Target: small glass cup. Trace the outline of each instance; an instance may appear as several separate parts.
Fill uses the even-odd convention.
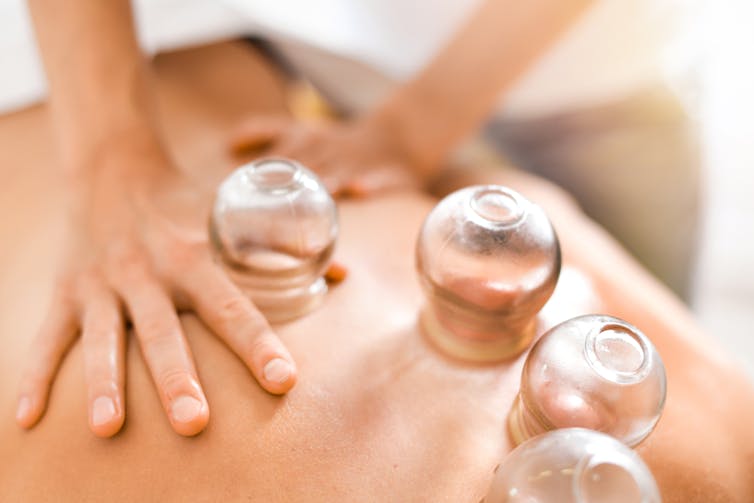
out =
[[[303,315],[315,309],[321,302],[328,288],[322,277],[332,256],[338,231],[338,221],[335,203],[317,176],[297,162],[280,158],[266,158],[240,167],[224,180],[218,189],[211,215],[209,227],[210,240],[216,256],[233,281],[241,288],[272,323],[286,321]]]
[[[666,393],[666,377],[663,363],[655,348],[646,336],[634,326],[620,319],[603,315],[588,315],[574,318],[553,327],[538,340],[528,355],[522,371],[521,386],[508,417],[508,428],[512,442],[516,444],[541,433],[559,428],[582,427],[606,433],[632,447],[637,445],[652,432],[663,410]]]
[[[442,350],[454,357],[477,362],[502,360],[517,355],[527,347],[535,333],[537,314],[553,292],[560,272],[561,256],[556,233],[542,210],[511,189],[495,185],[468,187],[452,193],[441,201],[426,218],[417,241],[416,254],[417,269],[426,297],[426,305],[421,314],[421,323],[427,336]]]
[[[614,438],[595,431],[578,428],[569,428],[549,432],[527,440],[512,451],[498,468],[484,503],[518,503],[541,502],[576,503],[660,503],[661,499],[657,485],[649,469],[637,453]]]

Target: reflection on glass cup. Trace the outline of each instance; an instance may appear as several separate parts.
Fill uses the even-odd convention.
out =
[[[249,296],[270,322],[281,322],[304,315],[318,306],[327,290],[326,284],[322,277],[331,258],[338,232],[336,204],[316,175],[298,163],[287,159],[267,158],[241,166],[222,182],[217,192],[210,219],[209,230],[212,246],[220,262],[234,282]]]
[[[520,391],[510,412],[508,425],[511,438],[516,444],[541,433],[558,428],[581,427],[605,432],[630,446],[636,446],[651,433],[660,417],[664,405],[666,392],[666,377],[663,363],[655,348],[646,336],[635,327],[619,319],[603,315],[588,315],[574,318],[552,328],[539,339],[527,356],[522,373]]]
[[[491,185],[469,187],[455,192],[443,199],[426,218],[417,241],[416,256],[418,272],[427,300],[421,319],[425,332],[440,349],[455,357],[475,361],[497,361],[517,355],[527,347],[535,333],[536,315],[552,294],[560,272],[561,260],[559,244],[555,232],[543,211],[513,190],[500,186]]]

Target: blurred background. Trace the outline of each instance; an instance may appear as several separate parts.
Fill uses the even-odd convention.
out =
[[[754,378],[754,58],[751,51],[754,46],[754,3],[749,0],[710,0],[699,4],[689,28],[688,52],[697,51],[700,82],[698,101],[706,175],[706,201],[700,259],[693,299],[693,307],[703,325],[709,333],[719,338],[746,366],[750,376]]]

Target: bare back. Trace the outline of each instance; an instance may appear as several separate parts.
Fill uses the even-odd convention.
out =
[[[412,263],[418,225],[436,201],[426,196],[410,192],[340,205],[341,229],[336,255],[350,270],[346,281],[332,289],[322,307],[311,315],[276,328],[300,367],[298,386],[284,398],[262,392],[243,364],[190,314],[181,316],[213,414],[207,430],[195,438],[178,437],[167,422],[136,344],[128,345],[125,428],[108,441],[93,436],[87,426],[82,354],[77,344],[66,358],[54,387],[47,413],[37,428],[25,433],[12,422],[16,385],[30,340],[46,307],[61,234],[58,212],[63,196],[50,173],[54,161],[44,108],[38,108],[0,119],[0,173],[6,181],[0,208],[5,216],[0,222],[0,329],[4,349],[0,353],[0,501],[82,501],[108,499],[131,501],[481,501],[502,454],[510,449],[505,432],[505,417],[517,388],[522,359],[491,366],[465,365],[442,356],[425,339],[415,323],[423,301]],[[655,434],[638,449],[654,471],[666,501],[745,501],[752,493],[752,434],[743,426],[754,418],[751,387],[722,360],[674,337],[649,333],[666,359],[670,384],[667,410]],[[206,166],[232,167],[223,149],[223,133],[247,112],[282,110],[279,80],[251,53],[236,46],[225,45],[176,55],[158,63],[162,104],[178,161],[211,186],[223,172]],[[621,316],[620,296],[606,296],[605,308]]]

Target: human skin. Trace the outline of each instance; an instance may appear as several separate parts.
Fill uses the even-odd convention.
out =
[[[206,430],[192,439],[174,435],[132,336],[126,354],[126,421],[121,433],[110,439],[95,438],[87,427],[82,344],[73,345],[54,385],[48,412],[34,430],[24,431],[14,423],[16,388],[31,335],[45,309],[61,233],[59,207],[63,188],[47,170],[53,156],[47,113],[42,107],[0,118],[0,170],[5,181],[0,220],[0,331],[4,343],[0,358],[0,501],[9,501],[415,501],[479,502],[502,455],[511,448],[505,432],[506,413],[516,393],[522,360],[480,366],[464,364],[441,355],[415,325],[423,300],[414,269],[414,245],[419,226],[437,199],[412,191],[340,204],[341,232],[335,257],[350,270],[345,281],[331,289],[321,309],[276,330],[299,364],[299,384],[282,398],[261,390],[241,360],[189,313],[180,317],[213,413]],[[603,312],[624,318],[641,328],[656,345],[668,369],[668,400],[657,430],[637,449],[654,473],[666,502],[749,501],[754,493],[754,390],[725,353],[697,328],[687,311],[554,187],[514,172],[458,169],[432,187],[440,194],[465,183],[498,182],[507,184],[544,206],[560,235],[565,265],[589,278]],[[256,110],[277,111],[283,106],[277,83],[254,56],[236,46],[225,45],[176,54],[157,61],[160,105],[173,154],[191,180],[212,188],[236,162],[224,153],[226,136],[237,119]],[[539,328],[581,312],[564,300],[574,296],[566,290]]]
[[[89,422],[92,433],[105,437],[116,434],[124,422],[124,343],[126,322],[132,325],[164,409],[176,433],[193,436],[205,427],[211,413],[176,311],[191,309],[243,359],[262,388],[273,393],[286,393],[296,382],[296,368],[292,358],[263,316],[213,261],[203,233],[194,233],[206,217],[207,191],[187,178],[166,151],[150,71],[137,43],[128,0],[102,2],[95,0],[29,0],[29,6],[49,84],[49,120],[57,153],[48,162],[47,176],[56,177],[66,197],[59,202],[65,230],[58,270],[49,278],[56,283],[49,308],[33,342],[33,349],[19,386],[16,422],[31,429],[44,413],[50,386],[65,350],[80,336],[83,341]]]
[[[232,141],[238,149],[251,145],[269,144],[273,154],[298,158],[318,170],[331,191],[349,193],[375,193],[431,177],[449,154],[484,122],[500,98],[577,19],[592,4],[594,0],[539,0],[524,2],[505,0],[484,0],[446,45],[411,79],[395,88],[383,101],[367,112],[344,123],[323,121],[298,121],[283,117],[249,117],[239,126]]]

